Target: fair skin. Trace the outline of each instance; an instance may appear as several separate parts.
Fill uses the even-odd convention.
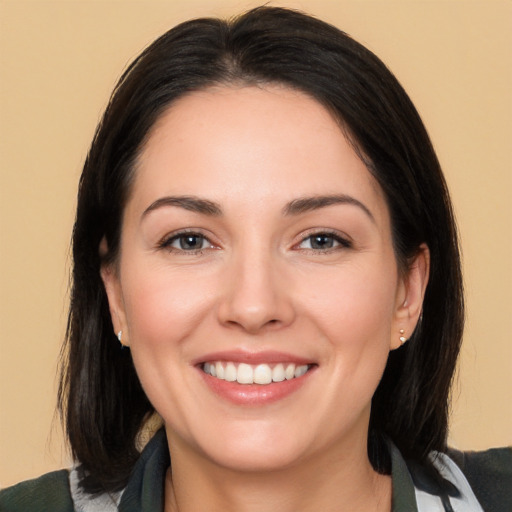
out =
[[[385,366],[389,351],[399,347],[400,328],[410,336],[418,319],[428,275],[428,250],[423,246],[407,272],[399,272],[392,244],[389,212],[381,190],[328,112],[310,97],[283,87],[225,87],[196,92],[177,100],[157,122],[139,158],[133,187],[124,212],[119,262],[102,270],[116,332],[123,330],[123,343],[130,345],[135,366],[147,396],[164,420],[173,465],[166,480],[165,511],[349,511],[391,510],[391,478],[373,472],[366,450],[371,399]],[[237,380],[227,377],[229,365]]]

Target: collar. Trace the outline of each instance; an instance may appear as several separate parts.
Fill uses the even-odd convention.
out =
[[[418,512],[415,494],[415,489],[413,481],[407,465],[399,450],[393,443],[389,441],[388,446],[391,458],[392,475],[392,512]]]
[[[127,486],[124,491],[118,508],[119,512],[163,512],[164,508],[164,499],[165,479],[166,471],[170,464],[170,460],[169,451],[165,431],[162,427],[153,437],[146,446],[136,464]]]

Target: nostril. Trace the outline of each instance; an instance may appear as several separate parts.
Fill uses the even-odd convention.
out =
[[[278,328],[283,323],[278,319],[273,319],[266,321],[265,320],[259,321],[255,321],[252,318],[253,322],[247,319],[241,319],[237,320],[229,320],[224,324],[234,327],[238,327],[248,332],[253,333],[257,333],[265,330]]]
[[[282,322],[278,319],[270,319],[272,320],[268,320],[265,324],[262,325],[263,328],[267,327],[276,327],[282,324]]]

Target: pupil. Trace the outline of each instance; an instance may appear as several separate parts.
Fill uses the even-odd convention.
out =
[[[311,244],[313,249],[321,249],[332,248],[333,246],[333,240],[331,236],[327,235],[317,235],[313,237]]]
[[[180,238],[180,243],[181,249],[187,250],[200,248],[202,244],[202,240],[201,237],[194,235],[187,235],[189,236],[184,236]]]

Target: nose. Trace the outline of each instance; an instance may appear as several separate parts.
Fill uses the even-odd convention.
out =
[[[287,326],[293,322],[295,315],[290,285],[284,273],[270,255],[258,255],[254,257],[239,257],[230,262],[223,288],[223,292],[218,311],[219,321],[226,326],[239,328],[251,334],[255,334],[269,330],[274,330]]]

